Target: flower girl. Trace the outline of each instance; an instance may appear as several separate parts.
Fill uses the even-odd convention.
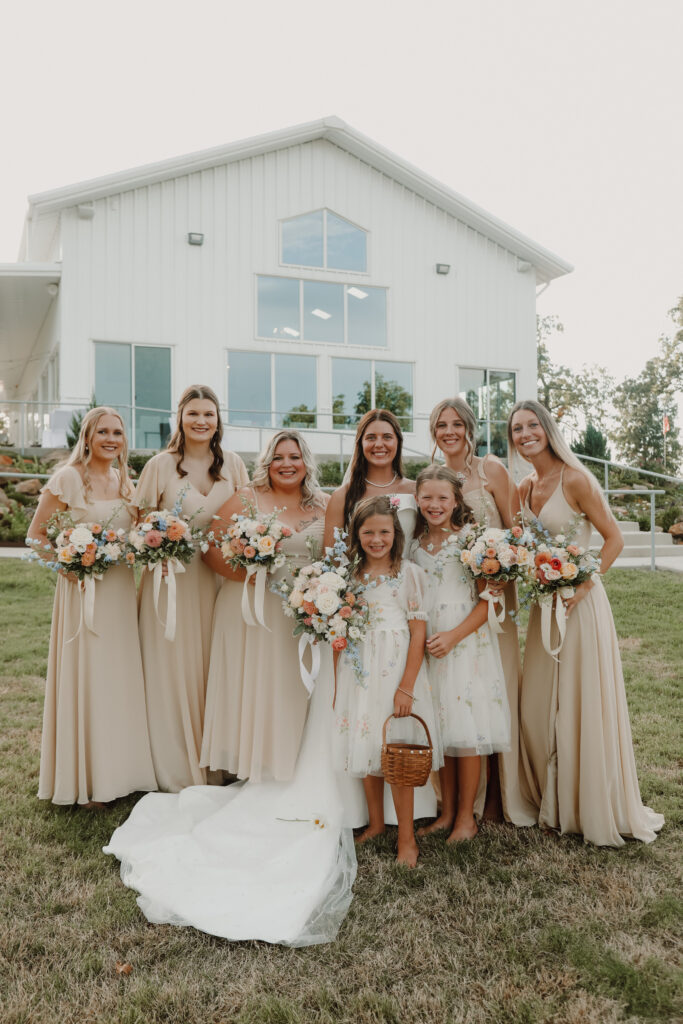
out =
[[[382,725],[391,714],[406,720],[399,725],[393,720],[389,727],[391,739],[424,742],[424,730],[410,715],[418,703],[417,713],[427,721],[434,748],[434,768],[442,763],[429,684],[424,665],[427,614],[424,608],[425,574],[416,565],[401,560],[405,538],[398,520],[395,499],[381,496],[364,499],[358,503],[351,519],[349,537],[349,558],[357,561],[356,572],[368,585],[366,596],[370,611],[370,623],[359,657],[354,658],[346,650],[338,656],[336,668],[334,759],[337,768],[362,778],[368,807],[369,824],[358,840],[362,842],[384,831],[383,795],[384,781],[381,772]],[[413,787],[391,786],[398,824],[398,861],[412,868],[416,865],[419,853],[413,829]]]
[[[442,808],[437,820],[419,832],[424,834],[441,829],[450,829],[449,842],[474,838],[478,830],[474,815],[474,802],[480,775],[480,756],[510,750],[510,715],[498,645],[487,624],[487,602],[478,596],[473,582],[466,579],[458,555],[458,546],[451,541],[466,523],[474,521],[473,513],[464,501],[461,486],[454,472],[446,467],[432,465],[419,474],[416,484],[418,516],[411,556],[427,573],[429,598],[429,634],[426,645],[430,659],[429,672],[435,711],[440,726],[445,762],[440,772]]]

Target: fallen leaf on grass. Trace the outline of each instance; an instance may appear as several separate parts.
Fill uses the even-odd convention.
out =
[[[133,969],[132,964],[125,962],[116,961],[116,971],[117,975],[130,975]]]

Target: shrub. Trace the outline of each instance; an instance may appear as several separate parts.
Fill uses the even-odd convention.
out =
[[[27,515],[23,507],[15,499],[9,498],[9,506],[0,506],[0,542],[17,541],[23,541],[27,532],[31,517]]]
[[[140,453],[136,452],[129,452],[128,461],[129,469],[133,471],[132,475],[136,477],[139,475],[146,464],[155,453],[151,452]]]

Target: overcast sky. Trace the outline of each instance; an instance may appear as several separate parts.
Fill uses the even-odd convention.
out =
[[[386,0],[257,0],[119,0],[114,4],[93,0],[17,0],[4,8],[1,77],[3,114],[0,208],[0,262],[16,259],[28,194],[334,114],[574,264],[574,273],[553,283],[539,300],[539,313],[558,313],[566,328],[552,355],[577,368],[584,362],[604,364],[617,376],[638,372],[657,347],[658,335],[674,330],[666,314],[683,292],[683,2],[679,0]]]

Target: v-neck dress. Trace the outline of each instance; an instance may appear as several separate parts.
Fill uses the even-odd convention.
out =
[[[297,640],[292,636],[293,620],[284,615],[281,598],[267,588],[264,603],[264,619],[270,632],[260,625],[248,626],[243,619],[241,609],[243,583],[225,578],[216,601],[201,764],[213,770],[223,770],[254,782],[273,780],[288,781],[293,778],[308,708],[308,692],[300,678]],[[309,542],[322,546],[324,513],[303,529],[282,540],[282,549],[292,566],[302,566],[311,560]],[[268,582],[276,581],[285,571],[284,567],[272,574]]]
[[[146,721],[144,684],[137,631],[135,581],[131,569],[115,565],[95,584],[94,633],[81,623],[81,596],[78,587],[60,575],[56,583],[48,661],[41,747],[39,798],[65,805],[92,801],[107,802],[139,790],[147,791],[156,789]],[[80,474],[74,466],[64,466],[52,476],[44,488],[65,503],[74,523],[97,522],[128,530],[133,522],[130,509],[121,499],[93,500],[86,496]]]
[[[541,641],[540,610],[536,604],[531,612],[527,634],[521,695],[521,749],[526,773],[540,824],[564,832],[582,834],[585,840],[597,845],[622,846],[625,836],[647,842],[653,841],[664,822],[663,816],[643,805],[640,795],[619,648],[610,605],[600,578],[594,575],[592,589],[570,612],[563,646],[556,662],[545,650]],[[561,480],[541,510],[539,519],[552,536],[568,533],[577,516],[565,497]],[[573,537],[574,543],[588,549],[592,525],[584,518]],[[524,508],[525,518],[533,518],[528,502]],[[552,644],[557,644],[557,627],[553,624]]]
[[[499,774],[502,805],[505,819],[518,826],[530,826],[536,823],[536,808],[530,796],[520,758],[519,731],[519,703],[521,672],[521,658],[517,625],[513,618],[506,613],[502,632],[496,636],[503,668],[508,703],[510,711],[510,749],[498,755]],[[477,462],[478,485],[463,493],[464,500],[472,509],[477,523],[500,529],[504,528],[502,518],[494,499],[487,487],[486,457]],[[481,782],[474,808],[478,815],[482,814],[486,792],[485,765]],[[506,610],[510,612],[517,609],[516,585],[512,584],[506,591]]]
[[[140,641],[143,663],[150,739],[155,772],[159,789],[175,793],[187,786],[206,783],[206,776],[200,758],[214,608],[219,578],[202,560],[198,551],[184,572],[176,576],[176,630],[173,642],[164,638],[164,626],[155,612],[151,574],[144,572],[141,588],[139,616]],[[203,495],[184,477],[177,475],[177,454],[163,452],[155,456],[145,465],[136,488],[135,501],[140,509],[171,509],[183,492],[182,513],[193,517],[193,526],[209,529],[213,517],[238,488],[247,484],[248,476],[242,460],[234,453],[226,451],[222,479],[215,482],[208,495]],[[159,615],[165,623],[167,608],[167,588],[162,584],[159,603]]]

